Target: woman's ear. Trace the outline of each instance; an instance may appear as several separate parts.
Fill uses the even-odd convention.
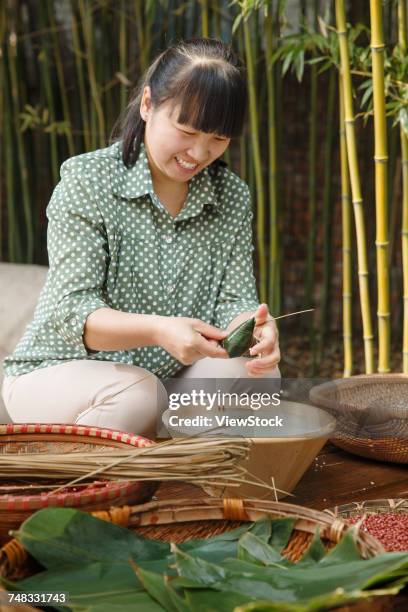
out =
[[[147,121],[148,118],[150,113],[151,105],[151,91],[149,86],[145,86],[143,91],[140,108],[140,114],[143,120]]]

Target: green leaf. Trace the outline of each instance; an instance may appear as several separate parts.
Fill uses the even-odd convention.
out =
[[[349,563],[350,561],[361,560],[361,556],[358,549],[356,542],[357,526],[353,525],[348,530],[337,545],[323,558],[320,565],[328,565],[345,563]]]
[[[406,108],[401,108],[398,115],[399,122],[405,135],[408,136],[408,109]]]
[[[303,77],[304,69],[304,51],[303,51],[297,56],[295,66],[296,64],[296,75],[298,82],[301,82]]]
[[[280,554],[287,545],[297,519],[295,518],[282,518],[280,519],[276,519],[272,521],[271,526],[272,533],[268,543],[275,548]]]
[[[109,607],[118,606],[131,608],[148,612],[162,612],[162,607],[157,604],[141,586],[139,581],[129,563],[113,563],[108,565],[104,563],[95,563],[74,568],[69,567],[46,571],[21,581],[18,584],[19,590],[28,591],[69,592],[70,609],[74,611],[99,609],[103,605],[109,611]]]
[[[272,531],[272,527],[275,522],[276,521],[272,521],[268,518],[260,518],[250,526],[248,530],[251,534],[255,535],[259,538],[263,539],[267,543],[271,537]]]
[[[297,567],[302,567],[314,565],[324,558],[326,554],[326,550],[321,540],[319,527],[317,527],[316,532],[309,547],[306,552],[302,557],[300,561],[297,563]]]
[[[239,606],[244,605],[253,600],[249,595],[243,595],[239,593],[235,593],[226,591],[197,590],[195,591],[188,591],[186,594],[186,598],[190,605],[189,609],[193,612],[231,612]]]
[[[255,317],[252,317],[245,321],[235,328],[225,339],[221,341],[221,346],[226,349],[230,358],[232,358],[240,356],[248,350],[251,344],[253,332],[255,325]]]
[[[177,570],[180,576],[188,579],[193,583],[205,586],[209,586],[224,580],[226,576],[226,572],[221,566],[206,561],[197,557],[196,558],[186,554],[174,545],[173,544],[172,549],[175,555],[176,565]]]
[[[292,51],[290,51],[286,56],[282,66],[282,76],[284,76],[289,68],[291,63],[294,50]]]
[[[258,522],[248,524],[207,539],[196,539],[187,541],[178,545],[178,549],[194,557],[199,557],[202,559],[217,563],[228,557],[235,557],[237,553],[238,543],[239,538],[250,529],[255,528]]]
[[[238,558],[261,564],[262,565],[275,565],[283,560],[282,556],[273,548],[270,546],[263,540],[250,532],[248,532],[242,536],[239,541],[238,552]]]
[[[169,612],[189,612],[190,608],[185,600],[177,594],[165,578],[158,574],[144,570],[135,564],[134,568],[139,579],[139,580],[151,597],[159,603],[163,608]]]
[[[39,511],[29,517],[13,534],[33,557],[37,559],[45,568],[55,568],[65,565],[82,565],[100,561],[109,563],[117,561],[127,561],[130,556],[138,562],[156,560],[165,558],[170,552],[169,544],[140,537],[128,530],[112,523],[98,519],[85,512],[69,508],[48,508]]]

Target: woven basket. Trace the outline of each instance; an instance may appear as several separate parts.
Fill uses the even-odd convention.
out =
[[[237,499],[231,498],[219,499],[207,497],[195,500],[185,499],[154,501],[135,506],[114,507],[105,512],[92,512],[93,516],[125,526],[142,536],[163,541],[179,543],[191,538],[207,538],[235,528],[246,522],[269,516],[273,519],[285,517],[293,517],[297,519],[289,541],[283,553],[289,559],[294,562],[299,561],[308,548],[318,526],[324,545],[328,551],[340,541],[348,527],[343,521],[332,516],[328,513],[286,503],[252,499]],[[0,575],[11,580],[18,580],[42,570],[15,538],[0,548]],[[362,555],[367,558],[384,552],[383,547],[375,538],[360,530],[357,536],[357,543]]]
[[[31,514],[41,508],[51,506],[75,507],[84,510],[108,509],[113,504],[140,503],[151,498],[160,483],[144,481],[112,481],[98,479],[93,482],[82,483],[56,494],[48,494],[50,486],[55,487],[63,482],[41,480],[37,483],[7,482],[1,481],[0,490],[0,545],[9,539],[9,529],[15,529]],[[99,449],[108,452],[114,447],[144,447],[155,443],[146,438],[113,430],[73,425],[39,424],[11,424],[9,425],[0,425],[0,453],[63,453],[79,451],[83,452]]]
[[[401,374],[375,374],[354,376],[349,378],[335,380],[315,387],[310,390],[310,402],[329,411],[337,420],[336,434],[331,440],[335,445],[354,454],[376,460],[408,464],[408,376]]]
[[[368,500],[360,502],[353,502],[337,506],[331,509],[323,510],[335,518],[349,518],[363,514],[394,513],[408,513],[408,499],[382,499]]]

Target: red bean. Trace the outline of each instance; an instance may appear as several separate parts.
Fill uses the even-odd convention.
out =
[[[408,513],[385,512],[374,514],[368,514],[362,524],[361,529],[368,532],[382,543],[384,547],[387,551],[408,551]],[[345,519],[349,524],[353,524],[357,522],[362,518],[362,514]]]

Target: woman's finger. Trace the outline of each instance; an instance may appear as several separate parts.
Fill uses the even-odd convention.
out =
[[[272,353],[256,359],[255,358],[253,361],[247,362],[257,368],[273,367],[281,360],[281,355],[279,349],[275,349]]]

